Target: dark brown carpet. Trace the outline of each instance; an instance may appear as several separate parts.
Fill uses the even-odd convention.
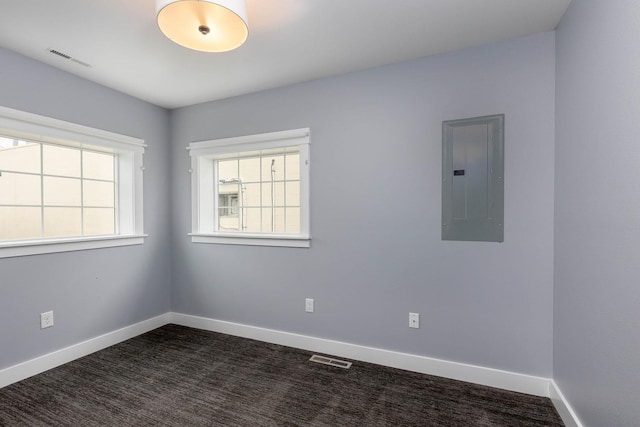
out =
[[[0,426],[333,426],[563,426],[549,399],[522,394],[359,362],[355,362],[349,370],[308,362],[311,352],[174,325],[169,325],[4,388],[0,390]]]

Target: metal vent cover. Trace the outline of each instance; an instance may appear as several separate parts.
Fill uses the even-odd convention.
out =
[[[71,56],[63,53],[57,50],[53,49],[48,49],[49,52],[53,54],[57,55],[66,59],[71,59]]]
[[[349,369],[353,363],[333,358],[318,355],[314,355],[308,360],[317,363],[333,366],[345,369]]]
[[[72,57],[72,56],[58,50],[56,49],[50,48],[46,50],[53,54],[70,61],[88,68],[92,66],[91,65],[85,62]]]

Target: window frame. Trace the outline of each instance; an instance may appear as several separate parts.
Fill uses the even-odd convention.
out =
[[[212,140],[193,142],[187,146],[191,159],[192,215],[192,230],[190,234],[193,243],[200,243],[290,247],[309,248],[311,243],[310,228],[310,198],[309,194],[310,168],[310,128],[303,128],[291,130]],[[235,231],[216,231],[215,223],[217,203],[219,195],[215,181],[215,165],[218,159],[233,158],[235,152],[239,158],[244,153],[249,153],[296,146],[299,152],[300,172],[300,233],[273,233],[269,232],[255,233]]]
[[[116,154],[118,159],[116,192],[118,196],[116,211],[117,234],[109,235],[13,240],[0,240],[0,258],[103,248],[143,244],[146,236],[143,231],[143,156],[146,145],[142,139],[127,136],[35,114],[0,106],[0,135],[31,142]]]

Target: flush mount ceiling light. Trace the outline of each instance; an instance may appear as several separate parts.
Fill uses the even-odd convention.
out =
[[[245,0],[156,0],[157,20],[160,29],[166,36],[174,42],[190,49],[207,52],[223,52],[235,49],[243,44],[248,36],[247,16]]]

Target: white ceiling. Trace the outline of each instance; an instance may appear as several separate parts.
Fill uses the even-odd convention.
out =
[[[0,0],[0,46],[165,108],[174,108],[258,91],[290,84],[503,40],[555,29],[571,0],[247,0],[250,33],[248,41],[237,50],[224,53],[204,53],[188,50],[173,43],[160,32],[155,21],[155,0]],[[55,49],[91,66],[87,67],[50,53],[48,49]]]

